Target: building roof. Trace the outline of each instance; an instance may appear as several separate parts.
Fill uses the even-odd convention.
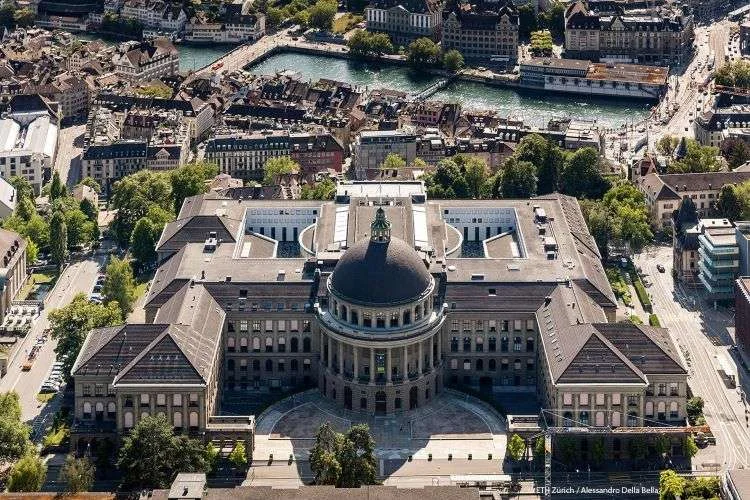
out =
[[[332,291],[341,298],[362,305],[393,305],[415,301],[428,290],[432,282],[430,274],[422,260],[412,246],[397,238],[391,238],[390,241],[380,242],[364,239],[359,241],[347,250],[336,266],[330,279]]]
[[[671,174],[650,173],[639,181],[639,187],[651,197],[656,200],[681,200],[685,192],[719,190],[723,186],[729,184],[738,184],[750,180],[750,171],[722,171],[718,172]]]

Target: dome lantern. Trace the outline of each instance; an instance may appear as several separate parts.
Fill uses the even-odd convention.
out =
[[[386,215],[382,207],[379,207],[376,212],[375,217],[371,224],[371,241],[376,242],[382,242],[386,243],[390,241],[391,233],[391,224]]]

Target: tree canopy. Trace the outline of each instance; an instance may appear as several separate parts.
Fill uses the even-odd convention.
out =
[[[289,157],[287,156],[281,156],[267,160],[264,166],[264,171],[263,184],[269,186],[275,185],[280,176],[297,173],[300,171],[300,165]]]
[[[426,37],[421,37],[411,42],[407,49],[407,61],[414,67],[418,68],[426,66],[432,66],[437,62],[440,51],[439,47],[430,39]]]
[[[127,260],[113,256],[106,268],[104,284],[102,290],[102,294],[107,305],[114,303],[120,309],[122,318],[127,318],[127,315],[132,311],[135,298],[135,282],[131,265]]]
[[[171,172],[170,180],[172,191],[174,213],[178,215],[185,198],[203,193],[207,191],[206,181],[214,177],[218,172],[218,168],[215,164],[206,162],[191,162]]]
[[[730,169],[734,169],[742,165],[750,160],[750,145],[741,139],[733,138],[728,138],[723,141],[720,148],[721,154],[725,159],[729,165]]]
[[[31,445],[29,438],[30,429],[22,420],[22,414],[19,397],[16,392],[8,392],[4,393],[0,393],[0,463],[5,462],[12,462],[20,458],[27,452]]]
[[[464,57],[458,50],[454,49],[450,49],[443,54],[443,65],[446,70],[452,72],[456,72],[464,67]]]
[[[336,433],[329,423],[324,423],[318,430],[315,443],[310,452],[310,465],[315,477],[316,484],[336,485],[338,487],[355,488],[363,485],[376,484],[377,465],[374,453],[375,443],[366,424],[353,425],[346,434]]]
[[[78,293],[67,306],[51,311],[49,315],[50,325],[52,332],[52,337],[58,341],[55,351],[59,359],[62,359],[64,374],[68,375],[89,331],[94,328],[117,325],[123,321],[119,306],[115,302],[106,305],[95,304],[89,301],[83,293]]]
[[[118,211],[110,227],[121,246],[129,243],[132,231],[137,221],[146,215],[152,206],[157,206],[166,211],[172,212],[174,206],[171,183],[167,173],[142,170],[117,181],[114,185],[111,200],[112,208]]]
[[[511,157],[503,164],[500,190],[503,198],[528,198],[535,195],[537,186],[536,169],[533,164],[527,161],[519,161],[516,157]]]
[[[703,146],[693,139],[688,139],[686,142],[686,153],[683,158],[674,160],[668,164],[668,169],[669,173],[697,173],[718,171],[722,169],[722,164],[719,155],[719,148],[710,146]]]
[[[67,227],[64,214],[60,211],[55,211],[50,222],[50,253],[53,262],[59,266],[62,266],[67,259],[68,253],[68,243],[67,245],[68,236]]]
[[[123,441],[118,458],[118,467],[122,473],[126,487],[134,488],[168,488],[178,472],[208,472],[208,463],[206,449],[200,441],[191,439],[184,435],[176,436],[171,425],[163,415],[142,417]]]
[[[60,472],[60,478],[66,485],[66,491],[70,493],[77,493],[91,490],[95,477],[95,467],[88,457],[77,458],[73,455],[68,455],[64,464]]]
[[[746,89],[750,88],[750,62],[740,58],[739,60],[725,64],[715,71],[715,83],[718,85],[741,88]]]
[[[47,467],[42,461],[38,454],[29,452],[16,462],[13,466],[11,470],[7,485],[8,491],[13,492],[36,492],[40,491],[45,479]]]
[[[683,494],[685,486],[685,479],[677,474],[674,470],[669,469],[661,472],[659,478],[659,500],[676,500],[683,497]]]
[[[392,54],[394,51],[394,47],[388,35],[384,33],[374,33],[364,30],[355,30],[347,42],[351,54],[360,57],[364,57],[379,56],[385,54]]]
[[[560,177],[560,190],[565,194],[579,198],[600,199],[609,187],[609,182],[602,176],[599,153],[591,147],[585,147],[567,155],[564,164]]]
[[[337,11],[338,5],[335,0],[319,0],[308,9],[309,13],[309,25],[314,28],[329,31],[332,29],[334,19]]]

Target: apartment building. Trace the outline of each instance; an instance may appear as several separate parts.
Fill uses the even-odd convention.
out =
[[[720,147],[724,140],[731,138],[750,142],[750,104],[737,104],[724,107],[713,108],[697,115],[693,123],[695,138],[701,145]]]
[[[243,43],[255,41],[264,35],[266,30],[266,19],[264,14],[253,14],[251,15],[243,15],[220,22],[208,22],[199,18],[192,19],[185,27],[185,40],[195,43]]]
[[[355,179],[366,179],[379,170],[382,163],[389,154],[396,154],[406,161],[407,165],[411,164],[416,157],[416,148],[417,136],[400,130],[378,130],[374,131],[363,131],[356,138],[352,146],[354,158],[353,162]]]
[[[116,74],[131,81],[145,83],[158,79],[176,74],[179,70],[179,53],[170,40],[166,38],[157,38],[152,41],[138,42],[124,44],[122,52],[116,55],[113,60]]]
[[[443,22],[442,41],[443,50],[457,49],[467,61],[478,64],[508,69],[512,68],[516,65],[518,57],[518,35],[519,19],[516,7],[510,1],[501,5],[498,3],[491,6],[483,4],[470,10],[460,9],[449,13]]]
[[[699,220],[699,271],[698,278],[708,293],[709,298],[715,302],[724,302],[734,298],[734,283],[739,271],[739,251],[734,224],[726,219]]]
[[[437,41],[440,36],[443,2],[439,0],[374,0],[368,4],[364,11],[367,30],[374,32],[382,32],[388,34],[395,46],[401,45],[406,46],[416,38],[427,37]]]
[[[622,4],[612,3],[596,3],[591,9],[586,1],[577,1],[567,7],[565,15],[565,56],[570,58],[614,61],[627,63],[652,64],[666,66],[687,64],[692,56],[694,36],[694,25],[692,16],[679,11],[656,11],[652,9],[626,10]]]

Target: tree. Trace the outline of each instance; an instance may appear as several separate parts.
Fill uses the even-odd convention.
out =
[[[471,156],[461,160],[464,173],[464,177],[467,185],[469,197],[477,199],[482,198],[482,191],[488,177],[487,173],[488,169],[486,162],[480,158]],[[458,158],[463,158],[459,156]]]
[[[56,211],[53,215],[50,224],[50,250],[52,261],[59,266],[62,266],[66,260],[68,255],[68,251],[67,238],[68,240],[67,228],[64,215],[61,211]]]
[[[28,8],[22,8],[17,10],[14,14],[14,19],[16,26],[21,27],[28,27],[33,26],[36,18],[35,12]]]
[[[330,31],[338,8],[337,2],[330,0],[319,0],[309,8],[310,18],[309,23],[311,27],[326,31]]]
[[[355,488],[376,483],[377,463],[375,456],[375,443],[371,435],[367,424],[358,424],[352,426],[346,434],[342,444],[339,461],[342,465],[341,480],[338,487]]]
[[[87,186],[94,190],[97,194],[101,194],[101,185],[96,180],[89,176],[82,178],[82,180],[77,184]]]
[[[645,440],[642,436],[632,436],[628,441],[628,454],[631,459],[637,462],[641,461],[646,458],[647,448]]]
[[[266,17],[269,27],[273,28],[277,26],[282,22],[283,18],[283,14],[281,9],[274,7],[269,7],[266,12]]]
[[[16,392],[8,392],[4,393],[0,393],[0,462],[14,462],[25,454],[31,446],[29,435],[30,429],[22,420],[22,414],[19,397]]]
[[[682,497],[688,499],[716,499],[721,497],[721,480],[717,477],[695,477],[685,483],[684,492]]]
[[[518,7],[519,31],[519,38],[527,39],[530,36],[531,32],[536,31],[538,28],[537,16],[534,7],[530,4],[525,4]]]
[[[692,435],[688,435],[683,442],[683,455],[688,458],[692,458],[696,455],[699,450],[695,440]]]
[[[566,8],[564,3],[559,1],[554,1],[548,5],[546,11],[538,13],[538,22],[539,28],[543,28],[549,30],[554,38],[558,40],[562,39],[564,35],[564,30],[565,22],[564,18]]]
[[[299,172],[300,168],[299,164],[287,156],[281,156],[279,157],[271,158],[264,164],[264,176],[263,181],[264,185],[271,186],[276,184],[280,176],[297,173]]]
[[[95,477],[95,467],[91,460],[87,457],[77,458],[73,455],[68,455],[65,462],[60,472],[60,480],[66,483],[66,491],[72,493],[77,493],[91,490]]]
[[[678,498],[682,498],[685,486],[685,479],[672,470],[665,470],[660,473],[659,480],[659,500],[677,500]]]
[[[654,447],[657,453],[661,456],[665,455],[669,453],[671,449],[671,441],[667,435],[663,434],[656,434],[654,441]]]
[[[215,164],[206,162],[193,162],[171,172],[170,179],[174,204],[174,213],[179,214],[182,205],[185,198],[203,193],[207,190],[206,180],[215,176],[218,172],[218,168]]]
[[[29,266],[33,264],[37,261],[39,250],[38,246],[31,240],[27,238],[25,238],[27,244],[26,249],[26,265]]]
[[[402,169],[406,167],[406,161],[399,155],[395,153],[389,153],[386,157],[380,166],[380,170],[387,170],[391,171],[395,170],[397,171]]]
[[[544,460],[545,452],[545,440],[544,436],[538,436],[534,442],[533,455],[533,459],[538,462]]]
[[[409,44],[407,51],[407,60],[414,68],[421,68],[425,66],[431,66],[436,63],[439,53],[439,47],[430,39],[426,37],[420,37]]]
[[[385,54],[392,54],[394,51],[394,47],[389,37],[386,33],[373,33],[370,38],[370,49],[374,54],[379,56]]]
[[[51,202],[61,197],[65,194],[65,185],[61,182],[58,171],[55,171],[52,180],[51,184],[49,198]]]
[[[528,198],[535,195],[537,182],[536,177],[536,168],[529,162],[523,161],[519,161],[515,158],[511,157],[504,163],[502,169],[501,190],[503,198]]]
[[[724,65],[715,72],[715,81],[716,85],[729,86],[729,87],[750,88],[750,62],[741,59],[734,62]]]
[[[132,268],[129,262],[126,260],[113,257],[107,267],[105,273],[105,278],[102,293],[106,303],[116,302],[124,319],[132,311],[135,298],[135,283]]]
[[[219,453],[220,450],[210,442],[206,444],[205,455],[207,466],[208,472],[212,473],[216,471],[216,467],[218,463]]]
[[[605,193],[602,201],[607,210],[607,215],[609,222],[609,236],[619,242],[627,243],[632,251],[639,251],[654,238],[648,220],[648,212],[646,207],[644,195],[631,182],[623,181],[617,183]]]
[[[15,214],[23,220],[27,222],[30,221],[33,216],[36,215],[36,208],[33,201],[29,198],[19,198],[16,207]]]
[[[237,441],[234,448],[230,454],[228,458],[235,468],[242,470],[246,467],[248,462],[245,450],[245,446],[243,441]]]
[[[439,161],[434,173],[425,175],[424,180],[429,198],[440,199],[463,199],[469,197],[469,188],[464,174],[457,164],[455,158],[444,159]]]
[[[742,165],[750,160],[750,145],[741,139],[729,138],[723,141],[720,148],[721,154],[726,160],[731,170],[734,169]]]
[[[567,156],[560,178],[560,188],[563,193],[578,198],[584,198],[599,199],[608,188],[608,183],[601,173],[599,152],[589,146],[578,150]]]
[[[508,457],[515,461],[521,460],[524,454],[526,446],[525,440],[519,435],[514,433],[508,441],[506,449]]]
[[[699,417],[703,414],[704,402],[702,398],[697,396],[695,396],[687,400],[686,408],[686,412],[688,416],[690,422],[694,424],[698,417]]]
[[[152,221],[146,217],[139,219],[134,228],[131,236],[130,245],[130,249],[131,253],[141,266],[149,265],[155,262],[157,257],[155,249],[158,236]]]
[[[124,439],[119,454],[117,465],[123,475],[125,486],[131,488],[167,488],[178,472],[207,472],[207,465],[205,448],[199,441],[183,436],[175,436],[171,425],[163,415],[142,417],[130,433]]]
[[[592,461],[595,466],[600,467],[604,462],[606,458],[606,448],[603,436],[598,436],[593,439],[591,449],[591,453]]]
[[[341,436],[335,432],[329,423],[324,423],[317,430],[315,443],[311,449],[309,458],[311,470],[315,476],[315,484],[322,485],[333,485],[337,483],[341,474],[341,466],[338,460],[337,454],[340,447]]]
[[[443,65],[446,70],[450,72],[454,73],[463,68],[464,66],[464,60],[463,56],[459,51],[455,49],[451,49],[444,53],[443,58]]]
[[[8,492],[35,492],[40,491],[45,479],[47,467],[36,453],[28,453],[14,464],[11,470],[7,485]]]
[[[157,206],[166,211],[171,212],[174,205],[171,188],[171,184],[168,174],[163,172],[155,172],[148,170],[142,170],[125,177],[115,183],[112,193],[111,202],[112,208],[118,210],[111,227],[111,228],[120,245],[125,245],[129,243],[132,231],[137,221],[148,213],[152,206]]]
[[[693,139],[686,140],[686,153],[684,157],[680,159],[672,161],[668,167],[669,173],[692,173],[713,172],[721,170],[722,165],[719,159],[719,148],[710,146],[703,146]]]
[[[526,161],[531,163],[536,167],[537,183],[537,192],[540,194],[547,194],[558,191],[559,177],[564,161],[564,155],[561,149],[553,142],[548,140],[535,132],[524,137],[519,143],[515,151],[513,156],[520,161]]]
[[[311,200],[330,200],[334,198],[336,190],[336,185],[331,179],[327,178],[319,182],[315,183],[312,187],[308,184],[303,185],[301,191],[300,199]]]
[[[65,223],[67,230],[67,238],[68,248],[71,249],[91,243],[98,231],[97,225],[89,219],[89,217],[80,209],[73,210],[64,212]]]
[[[52,337],[58,341],[55,351],[59,358],[63,359],[63,372],[67,377],[89,331],[94,328],[117,325],[122,322],[122,316],[119,307],[114,303],[103,305],[91,303],[84,294],[78,293],[69,304],[62,308],[51,311],[49,315],[50,325],[52,332]]]
[[[16,189],[17,197],[18,200],[27,199],[31,200],[33,202],[34,195],[33,188],[30,183],[26,178],[18,176],[12,176],[9,181],[12,186]]]
[[[669,135],[663,135],[656,144],[656,148],[658,152],[665,156],[672,157],[676,148],[680,140],[677,137]]]

